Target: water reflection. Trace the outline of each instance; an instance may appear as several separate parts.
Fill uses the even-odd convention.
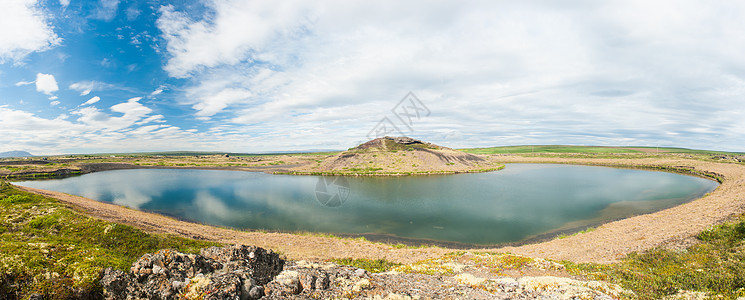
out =
[[[325,177],[276,175],[229,171],[148,169],[110,171],[56,180],[22,182],[18,184],[39,188],[54,190],[127,206],[172,215],[199,222],[239,228],[359,234],[389,236],[483,244],[518,241],[527,237],[558,229],[589,224],[667,208],[701,196],[716,187],[716,183],[704,179],[667,173],[582,166],[512,164],[500,172],[438,176],[392,177]]]

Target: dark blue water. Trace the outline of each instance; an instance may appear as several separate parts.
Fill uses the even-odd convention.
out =
[[[702,196],[715,188],[717,183],[705,179],[662,172],[583,166],[540,164],[509,164],[504,170],[487,173],[430,176],[386,177],[332,177],[273,175],[253,172],[171,169],[115,170],[56,180],[16,182],[20,185],[68,193],[139,209],[158,212],[197,222],[238,228],[354,234],[380,238],[424,239],[475,244],[492,244],[517,241],[558,230],[572,229],[671,207]]]

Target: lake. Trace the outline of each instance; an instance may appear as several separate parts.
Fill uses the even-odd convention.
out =
[[[108,171],[61,179],[14,182],[18,185],[62,192],[148,211],[156,212],[195,222],[246,229],[315,232],[363,236],[373,240],[384,240],[414,244],[425,243],[485,245],[520,241],[559,232],[577,230],[612,220],[661,210],[699,198],[717,187],[717,182],[701,178],[663,172],[588,166],[541,164],[508,164],[503,170],[485,173],[426,176],[380,177],[336,177],[273,175],[255,172],[179,169],[145,169]]]

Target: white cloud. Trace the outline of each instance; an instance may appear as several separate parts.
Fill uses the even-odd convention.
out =
[[[0,143],[0,152],[21,149],[35,153],[43,154],[116,152],[127,151],[150,151],[188,149],[216,149],[225,143],[212,140],[207,134],[200,134],[184,131],[177,127],[166,124],[146,125],[146,121],[163,122],[163,115],[152,115],[150,109],[139,103],[138,97],[110,107],[111,113],[89,106],[77,110],[72,113],[79,117],[72,121],[66,113],[50,119],[37,116],[32,113],[11,108],[7,105],[0,105],[0,135],[13,143]]]
[[[745,10],[745,4],[730,2],[705,5],[695,1],[662,1],[650,6],[647,1],[608,1],[600,3],[569,4],[505,2],[438,2],[414,1],[390,3],[359,2],[343,5],[329,1],[303,2],[286,1],[277,6],[271,1],[206,1],[208,11],[202,16],[188,15],[169,6],[162,7],[158,25],[167,43],[169,59],[164,69],[173,77],[189,78],[195,83],[186,89],[183,104],[191,106],[199,118],[208,119],[224,111],[234,131],[254,133],[265,140],[296,135],[288,130],[304,133],[288,140],[295,144],[309,145],[331,132],[347,143],[361,139],[409,91],[414,91],[434,113],[411,133],[423,137],[472,147],[516,143],[660,144],[693,147],[745,147],[738,131],[745,127],[735,116],[745,114],[740,102],[745,91],[745,52],[735,49],[745,49],[745,19],[728,12]]]
[[[136,124],[142,120],[148,117],[152,110],[138,102],[142,97],[135,97],[121,103],[111,106],[110,109],[113,113],[120,114],[122,116],[114,116],[106,113],[93,106],[87,106],[74,111],[71,113],[79,116],[77,121],[104,131],[117,131],[126,129]]]
[[[221,111],[232,104],[244,101],[250,98],[252,94],[249,90],[234,88],[228,88],[220,89],[220,91],[215,94],[200,95],[201,89],[197,88],[192,96],[196,102],[192,107],[193,109],[197,110],[196,117],[210,117]]]
[[[51,100],[55,100],[58,99],[58,96],[52,96],[47,99]]]
[[[59,2],[61,6],[65,7],[69,6],[70,2],[70,0],[60,0]]]
[[[157,89],[152,92],[151,92],[150,96],[153,96],[161,94],[164,90],[162,87]]]
[[[110,84],[96,81],[82,81],[71,84],[68,88],[80,92],[80,96],[85,96],[89,94],[93,91],[99,91],[105,89],[111,89],[116,87]]]
[[[116,16],[118,9],[119,4],[120,0],[99,0],[99,4],[95,11],[93,16],[96,18],[108,21],[110,21]]]
[[[92,83],[88,82],[84,83],[82,82],[78,82],[80,83],[74,83],[69,86],[69,88],[74,90],[79,91],[81,96],[85,96],[89,94],[92,91],[93,87]]]
[[[10,60],[17,61],[22,59],[31,52],[43,51],[59,44],[61,40],[54,32],[52,28],[48,23],[47,17],[35,0],[12,0],[10,1],[0,1],[0,63]]]
[[[159,123],[163,123],[166,122],[163,115],[153,115],[135,123],[137,125],[145,124],[153,122]]]
[[[94,96],[81,105],[82,106],[93,104],[101,100],[101,98],[97,96]]]
[[[174,11],[173,6],[165,6],[160,9],[161,16],[158,21],[158,26],[168,41],[167,49],[172,56],[165,69],[173,76],[185,77],[195,69],[201,66],[212,67],[224,64],[234,64],[247,59],[253,60],[250,54],[251,50],[259,48],[277,38],[276,34],[285,35],[293,35],[292,29],[299,25],[297,20],[306,20],[302,15],[303,10],[312,3],[303,4],[291,1],[284,1],[280,3],[267,1],[207,1],[207,5],[217,13],[217,19],[191,22],[190,17],[180,12]]]
[[[15,86],[21,86],[33,84],[36,82],[34,81],[20,81],[15,84]]]
[[[77,121],[90,125],[94,125],[95,124],[104,122],[110,119],[110,116],[104,113],[97,108],[92,106],[82,108],[72,112],[72,114],[80,116]]]
[[[35,81],[36,85],[36,90],[40,92],[44,93],[48,95],[59,90],[57,82],[53,75],[49,74],[38,73]]]
[[[127,20],[132,21],[136,19],[141,13],[142,12],[135,7],[137,6],[131,6],[127,8],[126,13]]]
[[[56,100],[55,101],[51,101],[50,104],[52,106],[56,106],[60,104],[61,102]]]

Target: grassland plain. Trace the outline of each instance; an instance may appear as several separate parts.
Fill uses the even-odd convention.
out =
[[[178,221],[167,217],[150,214],[75,196],[23,188],[36,193],[49,195],[80,210],[108,221],[130,224],[149,232],[169,233],[221,243],[239,243],[256,245],[278,250],[291,258],[318,260],[341,259],[345,262],[376,268],[393,268],[415,272],[452,274],[452,260],[463,261],[463,257],[477,253],[493,254],[502,258],[507,252],[521,261],[548,258],[562,265],[566,274],[618,283],[636,293],[637,297],[644,299],[655,299],[670,295],[703,295],[735,298],[743,295],[743,264],[743,212],[745,208],[745,167],[740,160],[739,154],[702,152],[674,153],[627,152],[623,153],[568,153],[491,155],[486,158],[498,163],[559,163],[654,169],[687,173],[719,180],[721,184],[718,189],[704,197],[686,204],[651,214],[638,216],[602,225],[593,230],[537,244],[455,252],[450,249],[431,247],[414,248],[380,244],[358,239],[344,239],[326,235],[301,235],[238,231]],[[482,267],[497,268],[497,273],[503,273],[498,264],[487,263]]]
[[[83,155],[59,156],[40,158],[10,158],[0,159],[0,178],[9,179],[26,179],[60,177],[77,175],[108,170],[140,168],[184,168],[207,169],[227,169],[245,171],[271,172],[286,171],[290,168],[313,163],[320,157],[326,157],[336,153],[275,154],[257,155],[232,155],[228,154],[214,155],[184,155],[184,152],[175,152],[168,155],[159,154],[150,156],[139,154],[115,155],[106,156],[98,155]]]

